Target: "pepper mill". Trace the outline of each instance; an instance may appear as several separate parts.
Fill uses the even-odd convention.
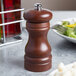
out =
[[[41,72],[46,71],[50,69],[51,69],[52,63],[52,62],[51,47],[48,42],[47,37],[48,30],[50,29],[50,25],[49,20],[51,20],[52,16],[52,14],[49,10],[43,9],[41,4],[40,3],[36,3],[35,6],[35,8],[27,11],[27,12],[24,13],[24,17],[27,22],[26,23],[26,28],[29,33],[29,39],[27,44],[25,48],[24,64],[24,68],[27,70],[34,72]]]

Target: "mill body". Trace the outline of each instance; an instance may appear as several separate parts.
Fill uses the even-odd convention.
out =
[[[35,3],[35,8],[27,11],[27,12],[24,13],[24,17],[27,22],[26,23],[26,28],[29,33],[29,39],[27,44],[25,48],[24,64],[24,68],[27,70],[35,72],[41,72],[46,71],[50,69],[51,69],[52,65],[52,61],[51,48],[50,44],[48,42],[47,38],[47,34],[50,28],[50,24],[49,21],[51,20],[52,16],[52,14],[49,10],[43,9],[41,4],[37,3],[36,5]]]

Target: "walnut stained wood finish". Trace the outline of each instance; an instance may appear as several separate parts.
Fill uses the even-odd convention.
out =
[[[48,10],[43,9],[41,7],[37,7],[42,9],[39,10],[37,9],[36,11],[36,8],[32,10],[30,10],[24,13],[24,17],[26,21],[27,19],[26,28],[29,33],[29,39],[27,44],[25,48],[24,65],[24,68],[27,70],[35,72],[41,72],[46,71],[50,69],[52,65],[52,61],[51,48],[48,42],[47,38],[47,34],[50,27],[50,25],[49,21],[52,17],[52,13]]]

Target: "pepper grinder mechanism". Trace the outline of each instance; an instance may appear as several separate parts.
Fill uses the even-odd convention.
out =
[[[35,6],[35,8],[27,11],[27,12],[24,13],[24,17],[27,22],[26,23],[26,28],[29,33],[29,39],[27,44],[25,48],[24,64],[24,68],[27,70],[34,72],[41,72],[46,71],[50,69],[51,69],[52,63],[51,46],[50,48],[50,46],[47,39],[47,35],[48,31],[50,28],[50,24],[49,22],[52,18],[52,14],[49,10],[43,9],[41,4],[40,3],[36,3]]]

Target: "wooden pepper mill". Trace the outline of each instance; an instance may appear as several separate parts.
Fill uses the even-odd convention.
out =
[[[41,72],[46,71],[50,69],[52,65],[52,61],[51,48],[48,42],[47,37],[48,30],[50,29],[50,25],[49,21],[52,17],[52,13],[48,10],[42,8],[42,5],[40,3],[36,3],[35,6],[35,8],[27,11],[27,12],[24,13],[24,17],[27,22],[26,23],[26,28],[29,33],[29,39],[27,44],[25,48],[24,64],[24,68],[27,70],[35,72]]]

